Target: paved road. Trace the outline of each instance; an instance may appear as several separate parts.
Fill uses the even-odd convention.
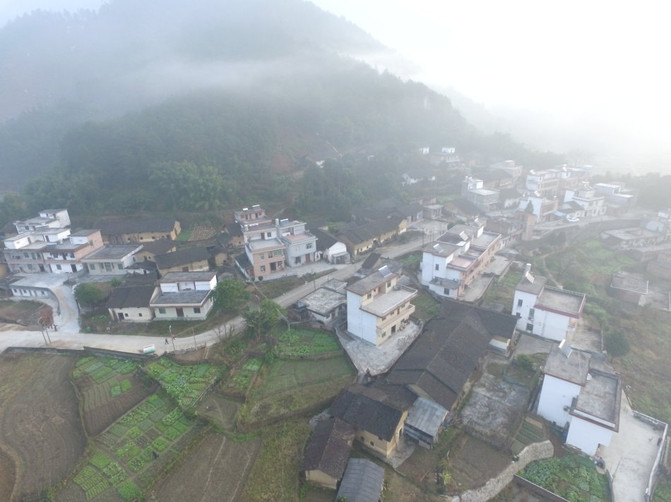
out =
[[[77,309],[71,294],[62,283],[63,279],[59,278],[51,287],[59,300],[60,314],[54,317],[59,331],[49,330],[46,342],[43,333],[36,331],[0,330],[0,353],[9,347],[48,347],[80,349],[85,346],[130,352],[140,352],[144,346],[154,344],[158,353],[173,350],[173,340],[169,340],[167,345],[164,337],[135,335],[101,334],[80,333],[77,318]],[[211,345],[219,341],[224,337],[241,332],[245,321],[239,316],[216,328],[192,337],[174,339],[174,349],[180,351],[196,346]],[[336,271],[315,281],[309,282],[274,299],[280,306],[287,307],[314,290],[326,281],[332,278],[344,280],[352,276],[361,264],[357,263],[348,265],[338,266]],[[375,250],[384,257],[394,258],[422,248],[424,240],[419,238],[397,246],[383,247]],[[324,269],[334,268],[329,265],[319,264]],[[308,269],[301,267],[301,271],[307,273]],[[315,271],[318,264],[314,264]]]

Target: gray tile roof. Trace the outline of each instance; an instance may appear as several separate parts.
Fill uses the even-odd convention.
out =
[[[150,301],[156,287],[152,286],[122,287],[114,288],[107,303],[107,308],[149,308]]]
[[[379,502],[384,484],[384,468],[376,464],[369,460],[361,458],[352,458],[348,463],[345,473],[337,494],[337,499],[341,498],[350,502]]]

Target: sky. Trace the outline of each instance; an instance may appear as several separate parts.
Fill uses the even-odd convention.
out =
[[[671,32],[665,25],[668,19],[664,3],[657,0],[622,1],[600,0],[468,0],[311,0],[318,6],[350,21],[416,65],[391,68],[405,73],[402,77],[424,82],[438,90],[453,88],[493,112],[544,118],[546,122],[533,126],[538,130],[548,126],[549,134],[557,134],[558,127],[568,143],[575,142],[574,148],[603,148],[635,156],[645,152],[649,159],[671,159],[671,146],[666,146],[671,133],[671,73],[666,52],[671,46]],[[0,26],[17,14],[39,8],[54,10],[99,7],[105,0],[0,0]]]

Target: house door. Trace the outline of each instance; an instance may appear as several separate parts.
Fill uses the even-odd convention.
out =
[[[177,317],[184,317],[184,313],[183,308],[178,308],[180,307],[176,308],[176,313]]]
[[[40,264],[39,267],[40,272],[45,272],[45,268],[44,265]]]
[[[124,320],[124,314],[120,312],[118,313],[117,314],[118,320],[120,321]]]
[[[311,261],[311,256],[312,255],[308,254],[306,256],[306,263],[310,263]]]
[[[72,272],[77,272],[77,270],[76,265],[72,264],[71,266]]]

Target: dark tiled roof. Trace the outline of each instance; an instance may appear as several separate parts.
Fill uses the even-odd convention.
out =
[[[360,269],[370,270],[376,267],[381,258],[381,254],[376,252],[371,252],[361,265]]]
[[[156,287],[152,286],[123,287],[119,287],[113,290],[107,303],[107,308],[128,308],[137,307],[135,308],[149,307],[150,300]]]
[[[380,500],[384,482],[384,468],[376,464],[369,460],[361,458],[352,458],[349,462],[337,494],[337,500],[346,500],[349,502],[377,502]]]
[[[336,479],[341,479],[346,467],[355,432],[351,425],[337,418],[331,418],[319,422],[308,442],[304,453],[303,462],[301,466],[301,471],[314,470],[319,470]]]
[[[313,228],[309,230],[317,239],[317,250],[322,251],[328,249],[339,241],[336,238],[327,232],[322,230],[318,228]]]
[[[441,306],[441,311],[426,326],[423,332],[398,360],[387,377],[388,382],[396,384],[415,385],[435,401],[449,410],[457,399],[466,383],[488,349],[489,343],[494,336],[509,338],[514,334],[517,317],[450,300],[444,300]]]
[[[176,220],[171,218],[152,218],[140,219],[135,218],[126,220],[106,221],[101,222],[96,226],[100,228],[103,235],[116,235],[133,233],[156,232],[171,232],[175,226]]]
[[[404,387],[386,384],[375,386],[367,386],[355,384],[341,391],[334,401],[330,409],[331,415],[341,419],[357,428],[362,429],[387,441],[391,440],[404,412],[411,407],[416,397]]]
[[[242,229],[238,223],[232,223],[226,225],[226,230],[228,234],[232,237],[237,236],[242,237],[243,235]]]
[[[387,219],[382,219],[372,222],[359,225],[357,224],[352,224],[348,225],[342,229],[339,235],[348,240],[353,244],[357,244],[378,238],[380,236],[398,229],[401,218],[391,218]]]
[[[145,242],[142,243],[143,248],[142,251],[151,253],[155,255],[165,254],[171,251],[176,245],[174,241],[167,239],[157,239],[157,240]]]
[[[198,247],[179,250],[173,252],[155,256],[156,263],[159,269],[164,269],[182,265],[187,265],[194,262],[208,260],[210,255],[206,247]]]

